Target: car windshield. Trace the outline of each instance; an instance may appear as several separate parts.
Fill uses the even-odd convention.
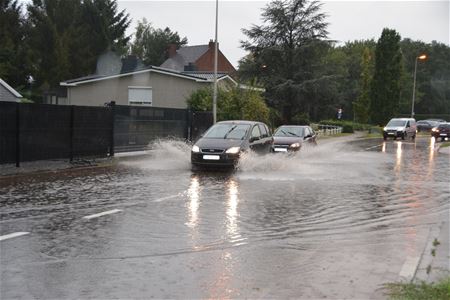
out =
[[[274,136],[279,137],[303,137],[304,135],[304,128],[302,127],[287,127],[284,126],[280,127],[275,131]]]
[[[250,125],[242,124],[235,124],[229,123],[231,124],[217,124],[212,127],[208,130],[204,136],[205,138],[226,139],[244,139],[250,127]]]
[[[391,120],[387,125],[387,127],[401,127],[405,125],[406,123],[406,121],[404,120]]]

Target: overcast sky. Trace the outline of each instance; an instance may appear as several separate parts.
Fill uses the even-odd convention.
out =
[[[409,38],[426,42],[435,40],[449,45],[450,37],[450,26],[449,19],[450,11],[449,0],[435,1],[340,1],[328,0],[323,2],[323,10],[328,16],[327,20],[330,24],[328,29],[330,39],[344,42],[357,39],[378,39],[384,27],[395,29],[401,34],[402,38]],[[136,22],[144,17],[156,27],[160,28],[167,27],[188,38],[189,45],[207,44],[209,40],[214,38],[215,10],[215,0],[191,1],[172,1],[136,0],[119,0],[119,9],[126,9],[133,21],[128,34],[133,33]],[[240,47],[239,41],[246,38],[241,32],[241,28],[248,28],[253,24],[261,24],[260,14],[262,8],[270,1],[241,1],[219,0],[219,40],[220,48],[234,66],[246,54]]]

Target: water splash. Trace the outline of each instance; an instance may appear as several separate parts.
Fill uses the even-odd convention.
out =
[[[190,157],[190,152],[191,146],[182,140],[172,139],[159,139],[149,145],[150,150],[148,156],[143,160],[126,161],[122,164],[129,166],[133,166],[148,170],[188,170],[191,168]]]

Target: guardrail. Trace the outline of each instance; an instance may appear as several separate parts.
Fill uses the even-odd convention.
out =
[[[342,128],[341,126],[329,125],[324,125],[318,124],[320,125],[317,125],[318,130],[317,131],[318,135],[326,136],[327,135],[333,135],[342,133]]]

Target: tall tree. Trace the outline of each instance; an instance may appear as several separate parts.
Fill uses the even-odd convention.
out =
[[[328,45],[322,41],[327,37],[325,14],[320,12],[321,6],[317,1],[299,0],[278,0],[270,3],[263,9],[262,16],[263,25],[254,25],[249,29],[242,29],[243,33],[247,36],[248,41],[242,41],[242,47],[251,53],[242,63],[247,74],[243,74],[244,78],[256,78],[263,83],[267,91],[266,95],[270,105],[279,108],[285,121],[289,122],[294,114],[310,110],[307,106],[311,104],[311,99],[307,99],[316,89],[328,88],[329,74],[323,74],[317,61],[321,60],[328,50]]]
[[[369,119],[369,115],[370,97],[369,93],[372,74],[371,69],[371,53],[369,49],[365,47],[364,51],[361,66],[362,71],[361,72],[360,78],[359,95],[357,100],[353,104],[354,107],[355,121],[361,123],[368,123]]]
[[[95,71],[97,57],[106,50],[117,50],[123,48],[128,41],[125,31],[130,21],[124,11],[117,12],[116,0],[33,0],[32,4],[28,5],[28,14],[31,27],[30,38],[32,45],[36,84],[43,89],[59,86],[59,81],[90,74]]]
[[[376,124],[383,124],[398,113],[400,99],[402,68],[402,54],[400,48],[400,35],[394,30],[385,28],[380,38],[377,43],[375,54],[375,67],[373,79],[371,84],[370,101],[370,113],[371,121]]]
[[[148,22],[144,17],[142,21],[138,21],[138,25],[136,27],[135,37],[133,42],[131,45],[131,54],[135,55],[141,59],[146,65],[152,65],[159,66],[168,58],[167,53],[168,46],[171,44],[175,44],[177,48],[187,44],[188,41],[186,37],[182,38],[179,36],[178,32],[173,32],[167,26],[165,29],[153,28],[152,24]]]
[[[9,84],[14,87],[19,89],[27,84],[28,76],[30,75],[28,45],[26,38],[27,28],[27,24],[17,0],[0,0],[0,78],[4,79]]]

